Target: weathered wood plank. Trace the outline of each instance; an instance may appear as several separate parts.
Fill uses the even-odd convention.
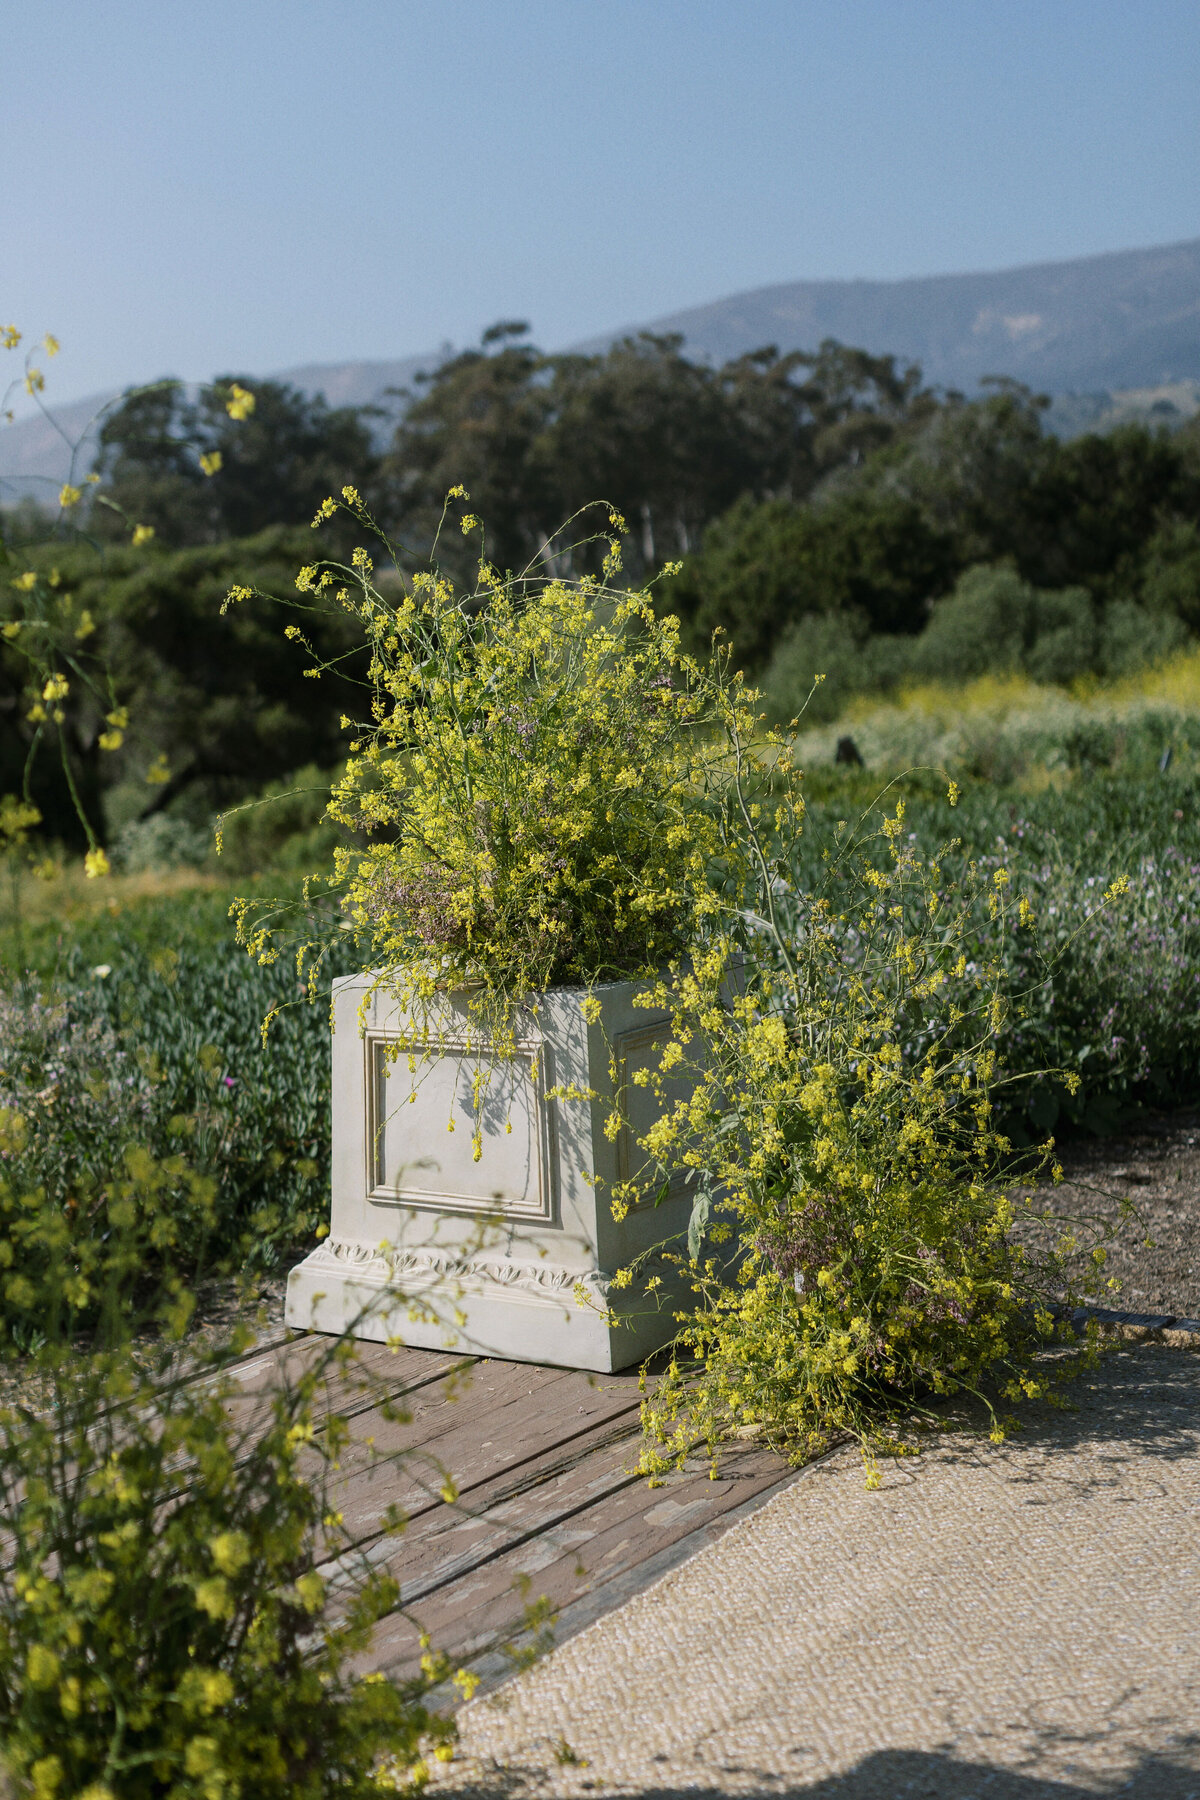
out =
[[[738,1445],[725,1457],[718,1480],[709,1480],[707,1465],[674,1474],[655,1490],[637,1472],[641,1385],[636,1371],[607,1376],[365,1343],[348,1369],[332,1367],[317,1412],[337,1411],[352,1427],[330,1482],[329,1502],[342,1516],[351,1547],[324,1567],[336,1587],[366,1560],[392,1570],[401,1585],[401,1609],[382,1621],[359,1666],[401,1677],[413,1671],[420,1657],[419,1629],[457,1660],[476,1661],[495,1680],[497,1645],[520,1637],[527,1602],[541,1600],[576,1617],[625,1593],[642,1565],[663,1566],[674,1546],[711,1536],[720,1523],[789,1475],[782,1459],[754,1445]],[[330,1341],[307,1333],[260,1345],[231,1370],[238,1389],[228,1402],[247,1443],[267,1414],[278,1381],[302,1376],[328,1353]],[[391,1507],[409,1516],[402,1536],[383,1532]],[[440,1497],[445,1472],[453,1476],[460,1498],[450,1506]]]
[[[457,1370],[470,1370],[474,1360],[455,1354],[402,1348],[392,1351],[379,1344],[362,1344],[346,1367],[332,1362],[315,1397],[314,1409],[319,1419],[333,1412],[351,1420],[377,1409],[383,1402],[441,1384]],[[252,1437],[269,1419],[273,1393],[285,1382],[296,1382],[330,1355],[331,1340],[309,1334],[279,1344],[231,1368],[228,1373],[238,1389],[226,1401],[226,1412],[243,1436]]]
[[[347,1551],[324,1565],[322,1572],[335,1581],[367,1556],[372,1563],[389,1567],[401,1582],[404,1605],[443,1585],[454,1576],[510,1549],[526,1536],[595,1501],[603,1493],[634,1481],[639,1427],[636,1412],[626,1407],[622,1413],[593,1421],[567,1441],[556,1439],[518,1463],[509,1465],[449,1505],[441,1496],[411,1514],[403,1533],[366,1535]]]
[[[484,1491],[520,1470],[518,1485],[534,1481],[537,1460],[615,1419],[636,1420],[640,1399],[635,1381],[618,1383],[610,1378],[589,1387],[587,1376],[495,1363],[482,1364],[457,1400],[439,1405],[436,1387],[422,1391],[408,1425],[369,1413],[355,1421],[355,1443],[347,1447],[331,1490],[331,1504],[340,1511],[351,1540],[359,1544],[381,1530],[388,1507],[402,1509],[414,1520],[431,1510],[446,1511],[440,1496],[444,1470],[453,1476],[461,1499],[474,1508]]]
[[[417,1551],[400,1538],[391,1565],[419,1623],[451,1656],[468,1660],[489,1650],[497,1641],[520,1633],[526,1602],[543,1596],[556,1611],[642,1564],[782,1481],[789,1474],[784,1459],[755,1446],[738,1446],[726,1460],[720,1478],[711,1481],[706,1470],[680,1472],[656,1490],[631,1472],[637,1447],[632,1439],[600,1447],[560,1480],[500,1505],[497,1516],[484,1518],[471,1548],[466,1520],[457,1550],[448,1531]],[[419,1656],[416,1626],[398,1612],[382,1622],[363,1664],[399,1678],[414,1668]]]

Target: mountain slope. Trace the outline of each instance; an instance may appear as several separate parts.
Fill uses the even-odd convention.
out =
[[[756,290],[657,319],[648,330],[682,333],[691,352],[719,362],[761,345],[813,348],[826,337],[921,363],[927,382],[971,391],[988,374],[1008,375],[1048,392],[1145,387],[1200,376],[1200,239],[1187,243],[993,272],[894,281],[795,282]]]
[[[1052,395],[1089,395],[1087,405],[1054,409],[1066,431],[1118,416],[1139,416],[1139,404],[1119,398],[1125,390],[1172,390],[1184,396],[1200,378],[1200,239],[1184,243],[1001,271],[886,281],[795,282],[754,290],[626,329],[682,333],[690,355],[719,362],[772,342],[782,350],[814,348],[827,337],[920,364],[929,383],[971,391],[989,374],[1010,376]],[[282,371],[273,377],[325,395],[331,405],[376,403],[394,411],[385,390],[410,385],[420,371],[435,367],[447,350],[391,361],[307,365]],[[67,474],[70,450],[47,421],[32,418],[0,430],[0,501],[22,494],[51,495]],[[73,441],[109,394],[56,409],[55,416]],[[575,348],[599,350],[627,332],[617,331]]]

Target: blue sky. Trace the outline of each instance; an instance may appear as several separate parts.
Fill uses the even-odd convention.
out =
[[[0,152],[4,176],[0,318],[63,339],[50,397],[65,398],[170,372],[197,379],[224,370],[403,355],[466,342],[498,317],[528,317],[547,348],[757,285],[803,278],[891,278],[1055,259],[1200,237],[1200,11],[1194,0],[532,0],[239,0],[58,1],[54,7],[8,8]]]

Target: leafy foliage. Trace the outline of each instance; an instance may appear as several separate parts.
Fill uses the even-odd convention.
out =
[[[251,967],[226,934],[224,901],[203,920],[176,905],[159,909],[142,942],[135,926],[109,920],[78,933],[47,979],[13,984],[0,994],[0,1101],[25,1119],[25,1178],[59,1208],[79,1208],[79,1178],[103,1185],[104,1170],[121,1169],[130,1143],[148,1148],[155,1169],[177,1172],[155,1189],[152,1233],[145,1245],[146,1273],[176,1268],[191,1280],[214,1273],[271,1268],[284,1251],[312,1238],[324,1216],[329,1174],[329,1056],[327,1012],[320,995],[306,993],[289,969]],[[102,1209],[80,1213],[80,1229],[105,1230]],[[268,1011],[276,1014],[269,1049],[262,1042],[262,1022]],[[213,933],[212,942],[197,941],[196,925]]]
[[[326,1476],[348,1430],[327,1392],[330,1376],[353,1392],[352,1352],[338,1343],[297,1377],[281,1358],[269,1391],[253,1406],[234,1376],[254,1338],[248,1327],[208,1349],[187,1336],[192,1298],[177,1280],[146,1293],[145,1247],[162,1190],[187,1174],[134,1149],[103,1175],[74,1171],[75,1211],[23,1181],[21,1116],[7,1109],[0,1118],[7,1159],[0,1169],[0,1205],[9,1253],[0,1321],[0,1492],[8,1528],[0,1573],[0,1740],[6,1773],[37,1800],[85,1792],[97,1800],[213,1800],[214,1796],[368,1795],[423,1776],[422,1742],[445,1747],[453,1729],[424,1706],[425,1691],[451,1669],[431,1655],[425,1675],[406,1685],[351,1675],[346,1662],[366,1647],[374,1621],[399,1602],[395,1580],[356,1565],[326,1494]],[[104,1232],[79,1227],[99,1210]],[[322,1573],[340,1555],[340,1584]]]
[[[18,788],[30,757],[30,793],[54,837],[68,838],[78,830],[65,778],[86,798],[99,838],[108,838],[129,821],[174,808],[194,826],[208,823],[211,814],[316,758],[331,765],[341,752],[338,706],[307,673],[311,660],[280,648],[277,629],[252,610],[220,607],[232,584],[249,581],[267,591],[286,589],[309,540],[274,528],[254,538],[174,551],[150,547],[45,546],[26,555],[37,586],[0,599],[0,612],[19,624],[19,635],[0,652],[0,697],[6,688],[11,708],[26,707],[0,753],[0,777]],[[70,645],[86,620],[86,644],[72,648],[66,690],[57,703],[62,755],[47,755],[46,723],[25,698],[29,685],[28,661],[17,659],[38,632],[49,646]],[[314,647],[330,661],[349,648],[349,633],[334,616],[311,620]],[[48,615],[44,628],[32,617],[35,600]]]
[[[685,620],[687,641],[702,654],[716,630],[728,638],[736,666],[759,671],[789,624],[802,616],[837,616],[861,639],[871,632],[916,632],[924,622],[927,601],[951,584],[954,563],[950,540],[930,527],[914,503],[896,498],[867,506],[856,498],[804,509],[778,499],[756,506],[747,496],[708,530],[703,553],[665,588],[665,602]]]
[[[1065,683],[1081,672],[1120,673],[1170,652],[1200,617],[1195,535],[1200,515],[1200,459],[1192,429],[1169,435],[1138,426],[1063,443],[1041,431],[1042,401],[1010,382],[978,401],[950,396],[925,419],[855,466],[835,470],[803,506],[781,500],[757,507],[745,499],[708,529],[701,553],[690,560],[671,597],[695,643],[720,625],[746,667],[759,670],[774,651],[793,674],[775,668],[766,679],[785,715],[799,703],[817,673],[836,673],[842,696],[893,686],[908,676],[963,680],[1013,665],[1036,671],[1039,679]],[[837,639],[864,649],[860,681],[841,663],[832,671],[809,659],[831,632],[815,622],[832,616],[845,620]],[[910,649],[898,636],[922,634]],[[962,584],[953,603],[940,597]]]
[[[478,589],[463,595],[443,576],[418,573],[396,602],[384,598],[364,552],[351,567],[302,571],[301,587],[331,592],[342,578],[333,601],[353,611],[371,648],[372,718],[357,722],[345,772],[333,787],[330,816],[373,840],[366,849],[338,848],[330,881],[364,962],[422,1010],[439,987],[469,988],[493,1024],[508,1032],[516,1006],[554,984],[588,984],[652,969],[689,945],[711,908],[710,864],[723,848],[717,815],[723,775],[704,733],[719,687],[680,651],[674,623],[658,619],[647,596],[614,594],[598,579],[512,582],[481,564]],[[277,956],[276,932],[256,924],[259,908],[247,903],[239,932],[255,955]]]
[[[445,362],[412,397],[385,463],[379,515],[390,530],[430,541],[450,486],[464,483],[493,532],[488,554],[500,569],[521,570],[541,555],[551,575],[576,570],[580,551],[555,546],[562,522],[602,495],[633,525],[623,551],[633,568],[648,576],[670,558],[694,551],[710,521],[744,494],[805,496],[822,474],[890,441],[929,413],[933,403],[914,368],[899,372],[894,360],[827,342],[815,352],[781,354],[771,346],[713,369],[685,357],[682,337],[645,335],[619,341],[602,355],[547,357],[525,341],[525,325],[505,322],[485,333],[482,345]]]
[[[927,778],[910,777],[891,787],[909,792],[905,834],[916,855],[937,861],[949,878],[964,883],[972,867],[985,883],[1001,870],[1009,875],[1018,906],[1023,900],[1030,925],[996,945],[985,904],[977,904],[961,922],[962,951],[976,971],[993,955],[1005,1014],[997,1039],[997,1058],[1008,1079],[996,1102],[1003,1128],[1020,1141],[1069,1126],[1103,1132],[1141,1105],[1183,1104],[1200,1093],[1200,1030],[1194,995],[1200,980],[1200,938],[1197,927],[1197,873],[1200,857],[1194,772],[1159,773],[1157,745],[1143,764],[1030,793],[967,780],[955,816],[957,842],[947,846]],[[808,829],[792,877],[802,890],[818,886],[839,816],[872,815],[879,777],[863,772],[819,784],[820,802],[809,800]],[[936,995],[926,1007],[926,1030],[947,1022]],[[1100,905],[1101,896],[1121,880],[1129,884],[1118,905]]]
[[[132,393],[104,419],[100,434],[101,505],[93,508],[93,528],[104,537],[122,537],[124,519],[138,519],[170,546],[209,544],[252,537],[272,527],[296,527],[306,522],[324,494],[356,474],[365,481],[375,461],[370,432],[358,408],[329,408],[322,396],[310,396],[281,383],[226,376],[202,387],[193,400],[182,383],[170,379]],[[252,405],[239,404],[237,394],[252,395]]]
[[[802,1456],[849,1430],[870,1450],[927,1394],[998,1393],[1001,1405],[1044,1392],[1030,1355],[1055,1329],[1045,1300],[1063,1287],[1059,1244],[1034,1255],[1011,1238],[1013,1181],[1050,1163],[1053,1141],[1042,1141],[1022,1172],[1011,1141],[997,1126],[1011,944],[1035,927],[1026,897],[1014,894],[1011,870],[919,854],[906,831],[903,801],[871,834],[840,825],[812,884],[795,882],[804,817],[797,772],[786,744],[777,744],[768,770],[748,754],[737,761],[735,817],[754,841],[747,905],[681,970],[652,983],[637,1001],[671,1016],[669,1039],[649,1082],[662,1101],[661,1117],[640,1138],[647,1165],[612,1194],[617,1216],[673,1173],[684,1173],[695,1193],[687,1249],[667,1253],[687,1296],[671,1366],[643,1410],[650,1441],[643,1465],[654,1474],[744,1428]],[[686,1094],[671,1104],[665,1085],[687,1071]],[[740,978],[730,972],[739,938],[748,958]]]

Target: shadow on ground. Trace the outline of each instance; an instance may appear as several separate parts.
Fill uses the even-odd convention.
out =
[[[785,1776],[741,1767],[731,1768],[728,1788],[708,1782],[687,1780],[674,1785],[629,1787],[623,1783],[589,1781],[585,1768],[571,1771],[570,1794],[604,1794],[606,1800],[636,1793],[638,1800],[728,1800],[728,1795],[763,1794],[782,1800],[1200,1800],[1200,1737],[1180,1743],[1181,1755],[1191,1752],[1191,1767],[1151,1755],[1107,1782],[1050,1779],[961,1760],[935,1752],[897,1750],[871,1753],[846,1773],[799,1785]],[[461,1786],[450,1782],[436,1790],[448,1800],[514,1800],[548,1791],[555,1778],[545,1770],[511,1768]]]
[[[1022,1404],[1016,1414],[1017,1428],[1007,1442],[1023,1451],[1038,1449],[1059,1458],[1065,1453],[1107,1450],[1101,1461],[1116,1474],[1123,1462],[1148,1458],[1177,1463],[1200,1456],[1200,1352],[1149,1342],[1103,1347],[1099,1366],[1064,1382],[1057,1391],[1060,1404]],[[942,1458],[996,1456],[996,1447],[979,1437],[984,1414],[974,1410],[948,1422],[951,1428],[926,1441]],[[1076,1464],[1075,1475],[1080,1492],[1097,1483],[1083,1478]],[[1026,1477],[1034,1486],[1045,1477],[1040,1469]]]

